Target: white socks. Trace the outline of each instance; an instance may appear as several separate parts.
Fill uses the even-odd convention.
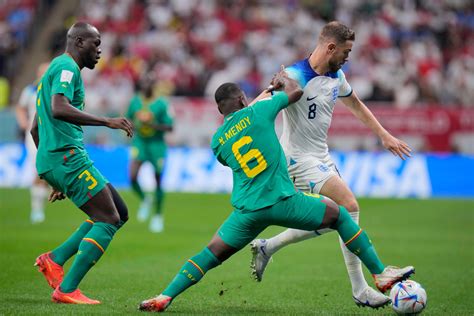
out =
[[[42,185],[33,184],[30,190],[31,200],[31,218],[32,222],[42,222],[44,219],[44,207],[48,192],[48,188]]]
[[[315,231],[309,231],[294,229],[288,229],[266,241],[266,252],[269,257],[282,248],[290,244],[299,242],[308,239],[313,238],[332,231],[334,230],[328,228]],[[359,258],[348,250],[343,241],[339,238],[342,251],[349,277],[351,282],[353,294],[360,294],[368,285],[363,274],[362,269],[361,262]],[[359,225],[359,211],[349,213],[353,220]]]
[[[268,256],[270,256],[277,251],[282,248],[292,243],[295,243],[318,236],[320,235],[313,231],[309,231],[294,229],[287,229],[281,233],[267,240],[266,245],[266,252]]]

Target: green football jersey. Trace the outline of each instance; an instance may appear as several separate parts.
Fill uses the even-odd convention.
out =
[[[84,148],[83,139],[83,130],[81,126],[53,118],[52,111],[52,97],[56,94],[62,94],[68,99],[71,105],[80,110],[84,109],[84,87],[79,67],[69,54],[64,54],[53,59],[44,75],[42,77],[37,89],[37,117],[40,141],[37,154],[36,165],[38,174],[45,173],[64,161],[72,154],[76,154],[87,155]]]
[[[283,199],[296,193],[294,186],[289,177],[287,169],[286,158],[275,131],[274,121],[279,111],[288,106],[288,96],[283,92],[277,92],[270,98],[262,99],[250,107],[245,108],[226,116],[223,125],[219,127],[212,140],[211,147],[219,162],[231,168],[233,172],[232,204],[235,208],[244,212],[255,211],[274,204]]]
[[[164,142],[164,136],[165,132],[161,131],[157,131],[151,127],[150,124],[162,124],[172,125],[173,121],[172,117],[169,112],[169,107],[168,102],[165,98],[159,97],[161,98],[154,99],[150,102],[145,101],[141,96],[136,95],[132,98],[126,116],[133,122],[136,132],[133,140],[156,141]],[[138,119],[140,116],[151,122],[149,124],[143,123],[143,121]]]

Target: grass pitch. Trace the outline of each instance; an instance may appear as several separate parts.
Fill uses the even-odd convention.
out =
[[[185,261],[204,247],[231,210],[228,195],[168,194],[165,201],[165,233],[149,234],[146,224],[136,222],[137,199],[129,192],[121,192],[131,211],[130,221],[116,236],[103,258],[87,275],[80,287],[85,294],[102,301],[100,306],[57,305],[50,301],[51,290],[33,265],[36,256],[57,246],[86,218],[69,200],[47,205],[47,217],[44,223],[36,225],[29,224],[29,195],[27,190],[13,189],[0,189],[0,281],[0,315],[33,314],[51,315],[66,314],[124,314],[137,313],[138,302],[159,293],[174,276]],[[243,314],[252,315],[275,314],[287,315],[394,314],[389,307],[378,311],[358,308],[352,301],[350,286],[336,234],[332,233],[285,248],[275,255],[267,270],[262,283],[251,281],[249,270],[250,250],[246,248],[219,267],[209,272],[201,282],[178,297],[167,311],[172,314],[199,314],[204,315]],[[474,315],[474,200],[415,200],[361,199],[361,226],[366,229],[385,264],[416,266],[416,274],[413,278],[424,286],[428,295],[428,305],[424,313],[428,315]],[[273,227],[263,232],[262,237],[268,237],[284,229]],[[367,279],[372,285],[372,279],[367,272]]]

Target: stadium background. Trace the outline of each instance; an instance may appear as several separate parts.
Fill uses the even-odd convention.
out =
[[[72,219],[69,228],[59,231],[53,216],[61,214],[60,205],[51,205],[45,225],[53,225],[57,236],[28,224],[28,187],[33,177],[32,166],[26,163],[23,136],[16,123],[14,109],[22,88],[34,80],[37,65],[62,53],[66,31],[75,21],[86,20],[97,26],[102,36],[102,58],[94,71],[82,70],[86,88],[86,110],[97,114],[114,116],[123,114],[134,91],[134,84],[141,74],[151,71],[158,79],[155,92],[169,97],[175,116],[175,129],[168,137],[170,149],[164,177],[164,189],[169,192],[229,193],[232,183],[230,172],[216,163],[208,147],[210,138],[221,121],[212,100],[213,92],[221,82],[237,81],[251,98],[263,89],[281,64],[287,65],[308,55],[314,47],[320,29],[327,21],[338,19],[356,30],[356,41],[348,62],[343,68],[350,84],[390,132],[407,142],[414,150],[414,156],[405,162],[383,151],[377,139],[339,103],[336,108],[329,137],[329,144],[342,175],[357,196],[371,198],[360,201],[369,216],[361,219],[382,243],[392,248],[380,251],[385,255],[401,256],[408,262],[422,263],[420,268],[434,272],[437,259],[420,250],[441,232],[446,232],[445,261],[458,255],[458,271],[467,270],[467,277],[452,276],[447,262],[443,280],[432,281],[427,275],[420,274],[422,283],[428,286],[428,297],[439,298],[437,313],[446,313],[453,303],[461,304],[456,314],[471,314],[474,310],[469,285],[473,282],[474,179],[474,2],[467,0],[319,0],[315,1],[279,0],[273,1],[155,0],[80,0],[63,1],[47,0],[0,0],[0,188],[0,209],[11,218],[1,217],[2,268],[9,262],[3,254],[12,251],[11,258],[29,259],[45,247],[38,242],[54,245],[75,225],[72,220],[80,217],[69,202],[65,202]],[[88,150],[99,169],[123,191],[132,213],[139,203],[128,191],[129,142],[122,133],[104,128],[86,127],[84,132]],[[229,210],[228,196],[175,193],[166,201],[167,227],[161,238],[176,238],[187,208],[198,207],[203,216],[200,226],[180,234],[204,243],[227,213],[218,210]],[[143,227],[133,221],[122,245],[133,246],[137,239],[147,251],[172,251],[160,280],[167,281],[183,259],[197,249],[177,243],[164,247],[152,243]],[[26,230],[32,234],[26,241],[32,248],[23,251],[7,246],[17,241],[17,234]],[[139,179],[149,190],[154,186],[149,166],[144,166]],[[97,274],[105,274],[110,261],[122,255],[119,241],[106,264],[99,265]],[[2,285],[2,293],[10,300],[3,312],[14,311],[15,292]],[[335,242],[322,242],[324,251],[334,250],[337,264],[342,265]],[[449,302],[432,288],[440,286],[451,289]],[[355,313],[350,307],[325,307],[327,313],[338,311]],[[297,245],[290,253],[296,259],[299,251],[307,252],[307,245]],[[19,271],[6,269],[1,284],[10,284],[7,273],[15,274]],[[396,230],[402,232],[395,243],[390,241]],[[341,267],[337,273],[345,285],[345,273]],[[427,236],[418,239],[418,229],[426,224],[422,230]],[[246,254],[237,256],[237,262],[249,259]],[[404,244],[411,244],[409,254],[404,253]],[[140,260],[141,267],[154,261]],[[285,261],[280,257],[278,265],[285,267]],[[182,249],[179,255],[173,245]],[[129,297],[116,292],[117,297]]]

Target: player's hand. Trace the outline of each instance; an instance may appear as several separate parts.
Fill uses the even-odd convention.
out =
[[[119,118],[108,118],[107,121],[106,126],[113,129],[120,129],[124,130],[127,134],[128,138],[133,136],[133,125],[127,118],[121,117],[117,117]]]
[[[54,188],[50,195],[48,199],[48,201],[52,203],[56,201],[57,200],[62,200],[66,198],[66,196],[61,192]]]
[[[404,160],[408,157],[411,157],[411,148],[404,142],[396,138],[389,134],[387,134],[381,138],[382,141],[382,145],[394,155],[398,156],[402,159]]]
[[[275,90],[278,90],[284,87],[285,85],[285,81],[289,79],[288,75],[285,70],[285,66],[283,65],[281,65],[280,71],[273,76],[270,86],[266,89],[269,92],[271,92]]]

